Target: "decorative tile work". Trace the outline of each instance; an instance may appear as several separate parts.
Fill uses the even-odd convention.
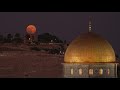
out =
[[[100,63],[86,64],[73,64],[75,63],[71,64],[67,64],[65,63],[63,64],[64,70],[63,68],[64,72],[64,77],[69,78],[69,77],[74,78],[116,78],[117,77],[116,75],[117,71],[116,73],[116,68],[115,68],[117,64],[113,63]],[[72,76],[71,73],[71,68],[72,70]],[[81,73],[83,74],[80,74]]]

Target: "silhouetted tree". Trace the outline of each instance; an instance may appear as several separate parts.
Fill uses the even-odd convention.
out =
[[[28,41],[30,37],[30,35],[28,34],[26,34],[25,37]]]
[[[50,33],[43,33],[45,34],[38,35],[38,41],[44,43],[52,43],[50,42],[55,43],[62,43],[64,42],[57,37],[57,36],[49,34]]]
[[[14,38],[21,38],[20,34],[18,33],[17,32],[14,36]]]
[[[12,42],[13,36],[11,34],[7,34],[7,38],[3,40],[5,40],[5,42],[10,43]]]
[[[68,41],[64,40],[64,44],[68,43],[66,42]]]
[[[0,35],[0,42],[3,42],[4,38],[3,35]]]
[[[13,42],[16,44],[22,43],[23,41],[20,34],[18,33],[17,32],[14,36]]]

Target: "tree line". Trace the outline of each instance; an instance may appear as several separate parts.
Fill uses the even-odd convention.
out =
[[[37,38],[37,41],[41,43],[66,43],[66,40],[63,41],[56,36],[49,33],[42,33],[44,34],[39,34]],[[0,36],[0,43],[23,43],[26,36],[25,37],[21,37],[21,34],[19,33],[17,33],[13,35],[9,33],[10,34],[8,34],[5,36],[4,37],[1,33]]]
[[[13,35],[9,33],[9,34],[6,35],[8,36],[2,36],[4,35],[0,34],[0,43],[23,43],[23,39],[19,33],[17,33],[14,35]]]

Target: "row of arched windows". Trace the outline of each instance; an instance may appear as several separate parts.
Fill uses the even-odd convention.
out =
[[[88,73],[90,74],[88,75],[93,75],[94,74],[94,70],[93,69],[89,69]],[[99,75],[103,75],[103,69],[101,69],[103,68],[99,69]],[[81,69],[79,69],[79,75],[82,75],[83,74],[83,70]],[[72,67],[71,69],[71,75],[75,74],[74,73],[74,69]],[[110,72],[110,69],[107,69],[107,73],[109,76]]]

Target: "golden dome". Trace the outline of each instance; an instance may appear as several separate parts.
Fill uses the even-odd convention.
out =
[[[71,42],[71,43],[68,47],[65,54],[64,61],[64,62],[69,63],[87,63],[91,62],[95,63],[100,62],[115,62],[115,55],[114,51],[112,47],[107,41],[107,40],[104,39],[98,35],[92,32],[88,32],[88,33],[81,34],[81,35]]]

